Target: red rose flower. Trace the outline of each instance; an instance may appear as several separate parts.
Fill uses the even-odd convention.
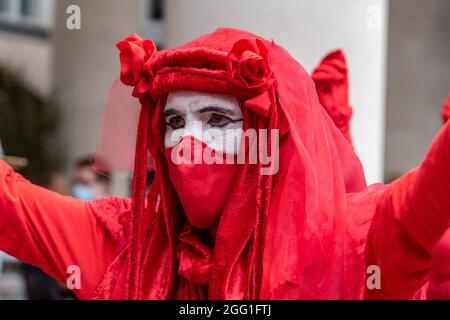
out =
[[[153,41],[145,39],[141,39],[138,35],[133,34],[117,44],[116,46],[120,51],[120,61],[121,65],[120,76],[121,81],[126,85],[135,86],[133,93],[134,96],[138,96],[144,93],[150,89],[152,76],[149,68],[144,68],[145,65],[156,51],[156,47]]]
[[[245,88],[254,89],[266,88],[270,81],[272,74],[268,57],[268,50],[262,41],[258,39],[241,39],[235,43],[227,57],[227,70],[229,77],[233,83]]]

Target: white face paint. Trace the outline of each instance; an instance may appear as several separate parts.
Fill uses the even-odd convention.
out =
[[[166,130],[164,143],[166,148],[174,147],[184,136],[192,136],[207,145],[212,149],[229,154],[237,154],[240,146],[242,133],[243,117],[238,99],[232,96],[191,91],[175,91],[169,93],[164,111],[164,116],[166,123]]]

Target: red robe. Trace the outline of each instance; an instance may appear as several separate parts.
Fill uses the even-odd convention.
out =
[[[68,278],[67,267],[78,265],[81,272],[81,289],[74,291],[80,299],[229,299],[356,299],[369,298],[412,299],[427,281],[433,247],[447,228],[450,215],[450,123],[438,135],[421,165],[390,185],[376,184],[366,188],[361,166],[350,145],[321,107],[312,80],[296,61],[276,44],[240,30],[219,29],[215,33],[201,37],[182,47],[155,53],[153,45],[134,36],[121,43],[122,81],[135,87],[134,94],[141,99],[142,108],[138,132],[133,200],[114,198],[85,202],[62,196],[32,185],[0,160],[0,249],[27,263],[37,266],[63,282]],[[274,176],[260,176],[261,165],[245,165],[241,167],[221,217],[213,246],[203,241],[202,232],[191,227],[188,223],[168,177],[163,155],[161,117],[165,94],[175,88],[237,95],[243,104],[244,127],[277,129],[281,130],[279,172]],[[156,176],[149,193],[145,195],[145,181],[147,149],[155,160]],[[381,289],[366,289],[367,266],[378,265],[381,271]],[[201,181],[197,187],[210,188],[208,181]]]

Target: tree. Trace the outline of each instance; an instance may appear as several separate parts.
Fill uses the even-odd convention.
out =
[[[25,85],[21,79],[5,68],[0,67],[0,136],[5,154],[28,158],[29,165],[20,171],[25,177],[35,183],[40,184],[44,183],[48,173],[60,165],[60,161],[59,157],[56,153],[55,135],[58,121],[57,110],[54,104],[48,99],[41,97]]]

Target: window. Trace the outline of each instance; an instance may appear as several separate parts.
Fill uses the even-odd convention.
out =
[[[163,36],[164,14],[164,0],[141,0],[141,28],[140,32],[143,37],[152,39],[160,49],[163,47]]]
[[[0,0],[0,25],[9,27],[13,26],[20,27],[32,27],[49,28],[52,22],[51,17],[52,19],[53,0]]]
[[[23,17],[37,17],[39,14],[39,1],[33,0],[21,0],[20,13]]]
[[[150,9],[149,16],[151,20],[162,20],[163,18],[163,5],[162,0],[152,0],[151,2],[151,6],[149,6]]]
[[[8,11],[9,5],[9,1],[7,0],[0,0],[0,13],[4,13]]]

